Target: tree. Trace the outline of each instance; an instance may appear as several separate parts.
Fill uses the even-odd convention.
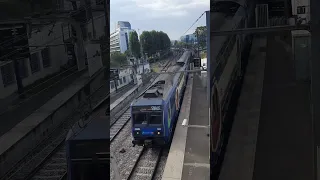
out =
[[[177,46],[178,42],[176,39],[174,42],[174,46]]]
[[[146,52],[148,55],[152,55],[151,51],[152,47],[152,40],[151,33],[148,31],[143,31],[141,35],[140,36],[140,42],[142,47],[142,51],[145,55]]]
[[[132,55],[133,56],[137,59],[141,58],[140,43],[138,37],[138,35],[136,31],[132,31],[134,32],[130,32],[129,39],[129,48]]]
[[[127,58],[126,55],[119,52],[114,52],[110,54],[110,66],[113,67],[120,67],[128,64]]]
[[[171,41],[168,35],[165,33],[161,31],[157,31],[153,30],[149,32],[147,31],[143,31],[140,37],[143,53],[146,53],[150,56],[155,57],[153,56],[159,52],[165,52],[170,49],[171,45]]]
[[[205,48],[206,46],[206,44],[207,30],[206,26],[199,26],[201,27],[197,27],[194,33],[197,38],[198,44],[199,42],[199,47],[201,48]]]

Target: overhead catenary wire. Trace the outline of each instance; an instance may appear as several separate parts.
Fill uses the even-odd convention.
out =
[[[1,43],[0,44],[0,48],[6,48],[6,47],[11,45],[15,42],[14,41],[24,40],[22,39],[27,39],[25,34],[17,36],[16,36],[12,38],[9,40],[5,41]],[[75,15],[84,11],[85,11],[86,8],[90,8],[94,3],[92,3],[90,4],[85,6],[81,6],[85,9],[81,9],[75,10],[70,11],[71,15]],[[48,25],[47,25],[43,27],[40,28],[43,28],[48,27],[57,22],[57,20],[54,20],[53,22]],[[35,30],[31,33],[33,34],[37,34],[38,32],[38,30]],[[85,20],[85,21],[80,22],[83,23],[89,20]],[[70,17],[71,16],[67,17],[70,18]],[[11,40],[11,44],[10,42]],[[7,44],[8,43],[10,44]]]
[[[19,48],[15,50],[0,57],[0,59],[5,58],[12,55],[16,53],[19,53],[19,50],[20,49],[22,48],[26,48],[30,46],[29,45],[28,43],[27,45],[20,47]],[[62,32],[60,36],[59,36],[53,40],[51,42],[53,41],[59,39],[59,38],[63,38],[64,33]],[[88,24],[91,22],[87,22],[87,20],[80,22],[79,23],[83,25],[84,24]],[[38,46],[41,47],[46,47],[47,44],[50,43],[50,42],[47,42],[46,45]],[[99,19],[105,16],[102,16],[95,19]],[[35,50],[37,49],[32,49]]]
[[[185,33],[182,34],[184,35],[197,23],[206,12],[206,11],[202,13],[195,21],[185,32]]]

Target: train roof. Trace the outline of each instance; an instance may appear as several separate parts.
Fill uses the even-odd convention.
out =
[[[85,127],[81,128],[78,124],[78,123],[75,124],[72,129],[70,129],[66,139],[67,141],[77,140],[97,140],[110,139],[109,132],[109,121],[108,121],[104,118],[93,118]],[[80,125],[83,125],[81,124],[83,123],[79,122]]]
[[[153,105],[158,106],[162,105],[162,99],[150,99],[142,98],[144,99],[140,99],[140,100],[135,102],[134,105],[135,106],[148,106]]]
[[[185,63],[187,59],[186,59],[190,54],[192,52],[188,51],[185,51],[182,56],[181,56],[177,62],[178,63]]]
[[[148,90],[147,90],[142,94],[137,99],[133,101],[132,106],[154,105],[162,105],[162,101],[166,99],[172,87],[177,80],[180,73],[176,73],[175,75],[167,74],[160,74],[155,80],[149,88]],[[178,71],[184,68],[184,65],[182,68],[181,65],[174,64],[174,62],[171,62],[172,65],[167,69],[167,72],[173,72]],[[186,54],[185,52],[181,57],[184,55],[184,61],[185,63],[186,59],[190,53],[188,50]],[[183,59],[180,58],[179,60],[183,60]]]

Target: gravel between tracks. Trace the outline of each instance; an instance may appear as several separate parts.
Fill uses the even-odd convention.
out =
[[[169,152],[169,149],[164,149],[162,155],[162,156],[158,165],[158,167],[155,173],[156,173],[154,177],[154,180],[161,180],[162,178],[162,177],[165,167]]]
[[[127,123],[120,133],[118,135],[111,144],[110,149],[112,156],[117,164],[119,173],[120,173],[122,179],[127,179],[135,163],[138,158],[139,154],[142,150],[143,148],[139,146],[132,147],[131,127],[131,123]],[[112,167],[110,170],[111,172],[111,179],[115,179]],[[120,153],[121,149],[126,151],[124,153]]]

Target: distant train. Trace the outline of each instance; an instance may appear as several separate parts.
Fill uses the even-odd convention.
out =
[[[228,134],[232,125],[232,115],[234,108],[233,106],[236,98],[236,89],[240,89],[247,62],[247,57],[250,51],[253,36],[245,34],[243,35],[237,35],[224,36],[218,36],[210,38],[210,58],[210,84],[211,89],[210,102],[210,120],[211,128],[210,133],[211,163],[211,167],[221,164],[224,155]],[[211,16],[211,30],[217,31],[220,30],[229,30],[253,27],[255,22],[254,19],[255,0],[215,0],[211,5],[210,18]],[[215,168],[210,168],[214,170]]]
[[[172,75],[168,74],[162,74],[158,76],[153,84],[131,104],[131,109],[132,135],[134,140],[131,142],[135,145],[151,147],[158,146],[162,146],[170,144],[180,107],[187,80],[187,72],[179,72]],[[185,51],[178,61],[167,69],[167,72],[173,72],[187,70],[189,62],[192,57],[191,51]]]

